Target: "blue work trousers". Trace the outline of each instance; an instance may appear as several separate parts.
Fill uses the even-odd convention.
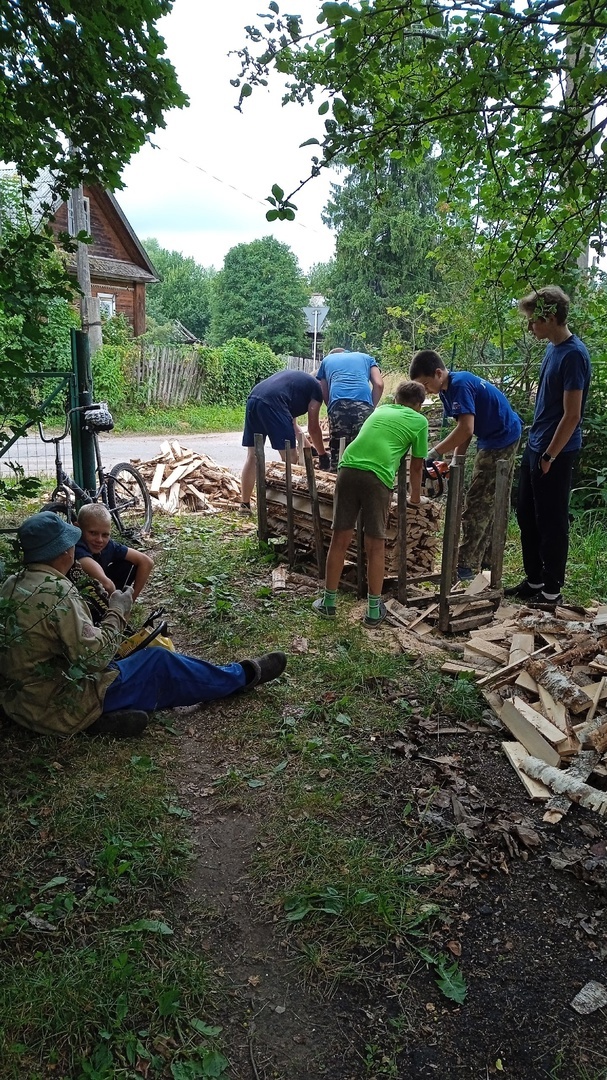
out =
[[[109,668],[117,668],[119,675],[106,691],[103,704],[103,713],[126,709],[142,710],[147,712],[195,704],[229,696],[246,685],[246,674],[241,664],[235,663],[223,666],[217,666],[204,661],[157,646],[148,648],[111,664]]]

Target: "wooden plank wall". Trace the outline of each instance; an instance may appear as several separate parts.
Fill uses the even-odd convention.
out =
[[[195,350],[180,346],[147,346],[142,347],[138,362],[133,372],[135,387],[142,392],[147,405],[179,405],[187,402],[203,400],[204,373]]]

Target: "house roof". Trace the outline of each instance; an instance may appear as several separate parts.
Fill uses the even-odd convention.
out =
[[[89,259],[90,272],[92,277],[100,276],[108,280],[125,281],[134,281],[151,283],[159,280],[155,273],[151,273],[136,264],[126,261],[97,256],[90,254]],[[71,256],[67,263],[70,270],[75,270],[76,266],[75,256]]]
[[[109,202],[135,247],[140,258],[141,264],[147,271],[150,277],[140,277],[139,280],[144,280],[156,282],[160,280],[156,270],[151,261],[145,249],[141,243],[113,194],[102,188],[96,188],[96,191]]]

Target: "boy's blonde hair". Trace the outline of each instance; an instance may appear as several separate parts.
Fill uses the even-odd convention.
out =
[[[83,506],[78,513],[77,522],[80,527],[87,527],[94,523],[101,523],[111,525],[111,515],[107,508],[101,503],[91,503]]]

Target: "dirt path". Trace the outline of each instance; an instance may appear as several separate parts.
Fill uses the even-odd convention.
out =
[[[226,704],[207,708],[203,719],[193,710],[191,723],[181,744],[182,764],[178,781],[180,800],[192,812],[191,832],[196,860],[187,890],[187,909],[203,911],[209,928],[206,943],[210,956],[221,964],[221,971],[230,989],[229,1005],[224,1016],[226,1042],[229,1046],[231,1080],[271,1080],[305,1080],[320,1076],[321,1061],[324,1076],[344,1077],[340,1063],[351,1042],[344,1022],[346,1002],[339,996],[328,1002],[309,994],[302,984],[279,926],[260,910],[251,873],[251,861],[260,843],[260,821],[235,800],[230,804],[218,798],[211,784],[230,765],[242,765],[241,756],[222,745],[221,737],[209,731],[214,713],[219,725],[225,721],[226,708],[235,708]]]

